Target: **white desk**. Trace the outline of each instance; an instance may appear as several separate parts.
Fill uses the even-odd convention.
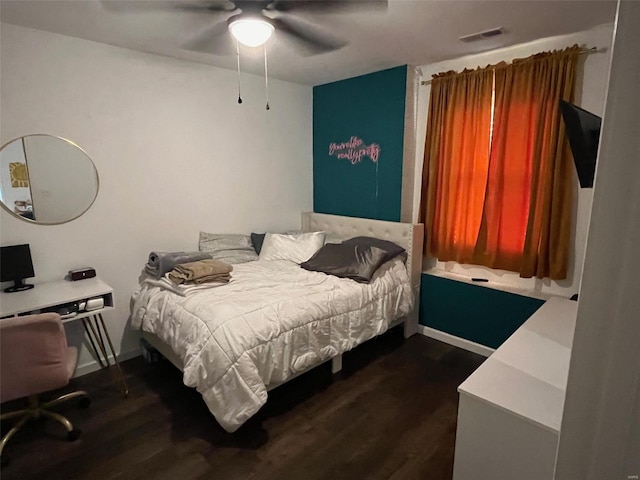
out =
[[[104,369],[111,367],[108,350],[110,350],[113,362],[123,394],[128,396],[128,388],[104,321],[102,313],[114,308],[113,290],[110,286],[98,278],[92,278],[73,282],[62,280],[37,284],[33,289],[10,293],[0,292],[0,319],[33,313],[38,313],[45,309],[54,311],[68,304],[78,303],[95,298],[102,298],[105,304],[102,308],[86,311],[80,311],[77,315],[63,319],[64,323],[74,321],[81,320],[88,338],[98,362]]]
[[[552,480],[557,446],[564,405],[570,358],[577,311],[577,302],[558,298],[551,298],[531,317],[464,382],[457,388],[460,394],[453,480],[479,479],[504,480],[517,478],[521,480]]]

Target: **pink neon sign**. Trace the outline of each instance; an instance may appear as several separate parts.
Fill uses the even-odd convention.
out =
[[[336,143],[330,143],[329,148],[329,156],[335,156],[339,159],[347,159],[354,165],[362,161],[363,157],[368,157],[372,162],[377,163],[381,150],[380,145],[373,143],[367,146],[362,139],[356,136],[352,136],[348,142]]]

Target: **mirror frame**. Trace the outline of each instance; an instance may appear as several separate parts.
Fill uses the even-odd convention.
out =
[[[96,190],[92,200],[86,208],[80,213],[72,218],[58,222],[47,222],[29,219],[18,214],[11,209],[2,201],[0,201],[2,208],[14,217],[31,224],[38,225],[60,225],[68,223],[78,218],[87,212],[96,201],[100,188],[100,180],[98,171],[95,164],[86,151],[74,142],[66,138],[55,135],[39,133],[34,134],[29,134],[17,137],[3,144],[0,148],[0,152],[10,144],[18,140],[23,140],[28,137],[42,136],[54,138],[61,140],[80,150],[92,165],[96,176]]]

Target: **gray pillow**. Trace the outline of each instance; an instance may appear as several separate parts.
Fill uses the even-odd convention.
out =
[[[360,283],[369,283],[375,272],[385,261],[387,254],[385,250],[372,246],[365,246],[348,244],[344,243],[340,244],[328,243],[318,250],[308,261],[301,263],[301,267],[307,270],[321,272],[343,278],[348,278]]]
[[[231,264],[235,264],[258,260],[258,256],[254,249],[249,235],[239,234],[216,234],[200,232],[199,243],[199,250],[210,254],[213,259],[219,260]]]
[[[266,233],[251,233],[250,238],[251,238],[251,242],[255,251],[258,255],[260,254]]]
[[[362,247],[368,247],[366,246],[375,247],[384,250],[386,254],[384,262],[388,261],[405,252],[405,249],[391,241],[379,239],[374,237],[360,236],[351,238],[342,242],[343,244],[352,245],[358,245]]]

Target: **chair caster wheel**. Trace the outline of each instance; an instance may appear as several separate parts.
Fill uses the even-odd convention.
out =
[[[84,409],[88,408],[91,404],[91,399],[88,397],[82,397],[79,402],[78,404],[79,408]]]
[[[78,439],[82,433],[80,429],[74,428],[72,430],[68,432],[67,436],[67,440],[70,441],[74,441]]]

